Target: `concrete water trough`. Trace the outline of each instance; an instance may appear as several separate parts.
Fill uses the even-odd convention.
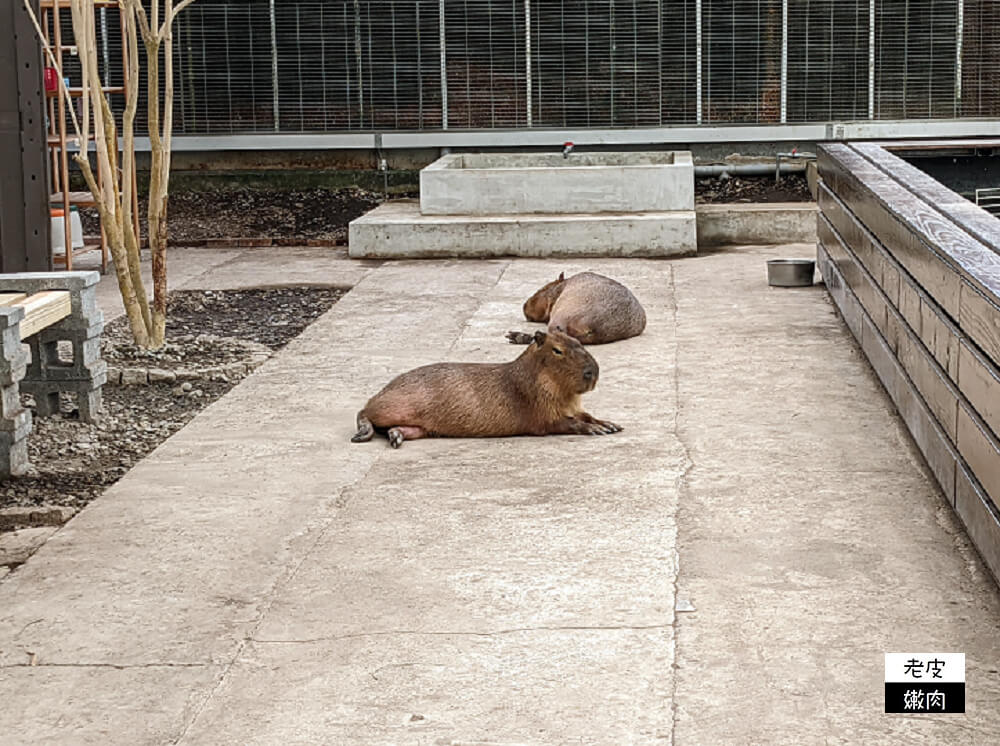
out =
[[[555,154],[453,154],[442,157],[420,172],[420,208],[423,215],[479,215],[557,213],[656,212],[694,209],[693,161],[690,152],[600,152],[563,155]]]
[[[697,252],[693,162],[690,152],[612,152],[577,154],[453,154],[444,156],[422,170],[420,202],[389,202],[349,224],[349,252],[352,257],[399,258],[527,256],[682,256]]]

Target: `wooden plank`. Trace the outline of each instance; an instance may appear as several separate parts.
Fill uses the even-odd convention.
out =
[[[992,501],[996,501],[1000,496],[1000,445],[976,413],[966,404],[962,404],[959,409],[958,418],[958,448],[959,452]]]
[[[960,330],[941,309],[934,299],[925,293],[882,245],[826,186],[821,184],[819,200],[823,216],[827,217],[842,236],[852,236],[851,240],[844,243],[860,257],[867,257],[864,263],[875,279],[881,277],[880,284],[888,302],[898,308],[907,322],[953,381],[957,381],[957,358]],[[879,324],[879,328],[895,348],[895,340],[889,332],[888,316],[883,324],[877,316],[873,316]],[[865,302],[863,292],[859,292],[859,298]],[[898,299],[893,304],[890,292]],[[991,330],[983,330],[981,334],[989,334]]]
[[[963,341],[960,347],[959,354],[958,382],[960,390],[994,435],[1000,434],[1000,371],[967,342]]]
[[[25,312],[25,316],[20,325],[21,338],[25,339],[56,322],[70,315],[71,309],[70,293],[66,291],[44,291],[32,295],[25,299],[14,304],[23,308]]]
[[[9,306],[28,297],[26,293],[18,293],[0,293],[0,306]]]
[[[929,213],[929,207],[858,154],[846,146],[825,145],[820,148],[819,168],[821,176],[831,189],[891,254],[944,309],[953,318],[958,319],[958,295],[961,283],[959,271],[945,259],[937,243],[941,239],[953,240],[958,233],[972,242],[971,238],[952,225],[949,233],[943,226],[948,223],[943,219],[935,221]]]
[[[959,297],[960,313],[958,319],[960,327],[995,364],[1000,364],[1000,307],[967,282],[961,288]]]
[[[967,468],[963,466],[958,471],[956,477],[956,492],[955,509],[966,528],[967,532],[995,579],[1000,583],[1000,513],[975,478]]]
[[[957,417],[959,396],[958,391],[947,375],[936,363],[921,342],[911,333],[904,333],[898,341],[898,359],[915,387],[950,440],[955,443],[957,435]]]
[[[908,189],[912,193],[939,210],[957,226],[994,251],[1000,253],[1000,220],[947,187],[923,171],[891,152],[873,143],[851,143],[852,148]]]

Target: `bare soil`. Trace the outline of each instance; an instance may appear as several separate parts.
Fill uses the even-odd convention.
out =
[[[321,239],[346,243],[348,223],[372,209],[382,200],[381,195],[355,188],[333,190],[316,188],[294,191],[243,187],[208,191],[181,191],[170,194],[168,221],[171,245],[223,238],[268,238],[282,240],[298,240]],[[81,211],[85,235],[98,235],[99,223],[95,210]],[[140,199],[140,227],[145,230],[146,203]]]
[[[776,184],[773,176],[712,178],[696,179],[695,185],[696,203],[701,204],[728,203],[756,203],[807,202],[813,200],[805,176],[797,174],[782,175],[780,182]]]

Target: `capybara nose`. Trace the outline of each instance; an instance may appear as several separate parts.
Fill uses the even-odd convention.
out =
[[[592,381],[596,379],[597,375],[597,369],[593,367],[586,367],[583,372],[583,377],[585,381]]]

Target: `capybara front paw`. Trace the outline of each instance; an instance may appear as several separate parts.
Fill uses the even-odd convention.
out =
[[[533,339],[532,335],[523,332],[511,331],[506,333],[506,337],[511,344],[527,345],[531,343]]]
[[[405,439],[402,430],[398,428],[392,428],[388,430],[387,434],[390,445],[395,449],[401,446]]]
[[[595,423],[603,428],[606,434],[611,434],[623,431],[622,427],[612,422],[608,421],[604,421],[596,420]]]

